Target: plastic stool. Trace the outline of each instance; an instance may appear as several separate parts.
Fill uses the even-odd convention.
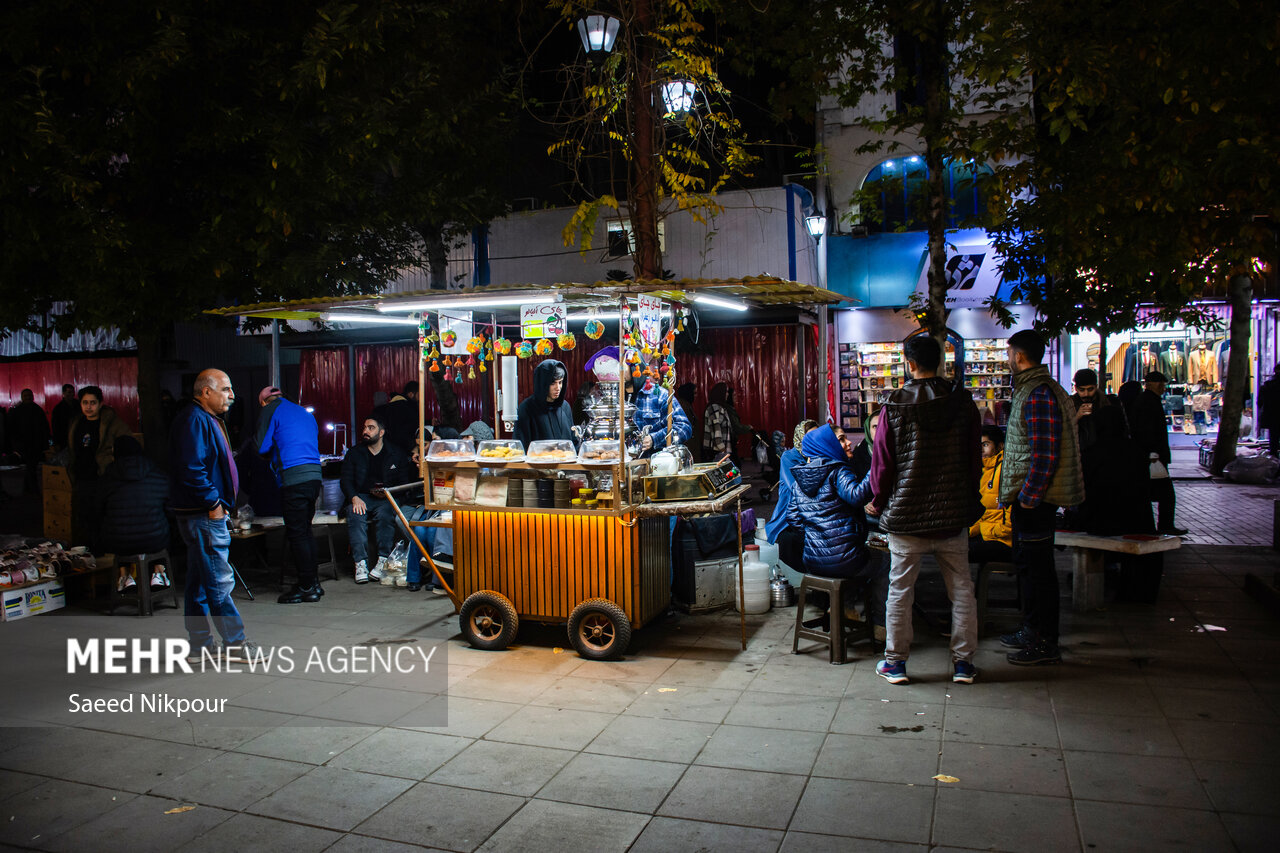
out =
[[[844,664],[846,660],[846,648],[848,642],[872,637],[871,624],[860,622],[847,626],[844,619],[842,590],[846,579],[823,577],[805,574],[802,578],[797,600],[797,610],[795,630],[793,636],[793,654],[799,654],[798,645],[801,640],[813,640],[828,647],[830,663],[834,665]],[[826,592],[829,596],[828,617],[828,630],[804,627],[804,607],[808,591]]]
[[[116,555],[117,566],[133,565],[137,567],[136,592],[134,596],[124,596],[117,592],[111,598],[109,612],[113,612],[118,605],[136,601],[139,617],[153,615],[153,596],[169,595],[175,608],[180,608],[173,576],[173,565],[167,550],[163,549],[155,552],[127,555]],[[170,583],[168,587],[153,591],[150,585],[152,569],[156,564],[163,564],[166,568]]]
[[[984,634],[988,609],[988,600],[990,576],[993,572],[1011,575],[1016,575],[1016,567],[1012,562],[986,561],[977,564],[977,576],[975,586],[975,594],[979,637]],[[1019,586],[1018,598],[1016,602],[1016,610],[1021,613],[1021,591]],[[1007,610],[1012,609],[1006,607],[1001,609]]]

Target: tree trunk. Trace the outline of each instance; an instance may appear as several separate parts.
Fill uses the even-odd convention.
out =
[[[137,382],[141,427],[146,455],[159,465],[167,469],[168,459],[168,437],[164,421],[160,397],[159,358],[161,336],[155,325],[149,325],[144,328],[128,332],[137,344]]]
[[[420,223],[416,228],[423,242],[427,262],[428,288],[435,290],[448,290],[450,285],[447,274],[447,248],[443,236],[443,226],[433,223]]]
[[[1247,275],[1237,275],[1230,280],[1229,291],[1231,304],[1230,335],[1230,352],[1226,379],[1224,384],[1223,405],[1218,435],[1214,450],[1212,469],[1213,475],[1221,475],[1225,466],[1236,457],[1236,448],[1249,376],[1248,365],[1252,303],[1252,278]]]
[[[943,2],[937,0],[929,6],[930,20],[921,24],[922,32],[927,32],[929,37],[921,39],[922,49],[920,72],[924,96],[922,134],[925,145],[925,162],[928,172],[926,223],[928,238],[928,300],[925,312],[925,325],[930,335],[938,341],[945,354],[947,314],[946,303],[947,285],[946,266],[947,258],[945,234],[950,205],[946,184],[946,168],[940,144],[949,110],[948,68],[949,50],[945,34]]]
[[[657,111],[660,105],[655,103],[656,86],[653,43],[650,35],[653,25],[651,0],[636,0],[634,7],[636,34],[634,41],[634,69],[631,75],[629,91],[633,124],[628,211],[635,240],[634,275],[636,280],[661,278],[663,270],[658,233],[658,178],[655,153],[657,145]]]

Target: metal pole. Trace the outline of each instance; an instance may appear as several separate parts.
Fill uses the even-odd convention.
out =
[[[818,346],[818,353],[820,384],[820,392],[818,404],[819,422],[824,424],[830,416],[828,404],[830,383],[831,379],[829,369],[829,346],[828,309],[825,304],[817,307],[819,337]]]
[[[270,385],[276,387],[280,387],[281,378],[280,359],[280,332],[278,319],[272,319],[271,329]]]
[[[354,351],[354,345],[348,344],[347,348],[348,366],[348,383],[349,421],[352,425],[353,433],[359,434],[359,426],[356,419],[356,390],[355,386],[356,366]]]
[[[743,548],[742,535],[741,495],[736,499],[737,511],[735,517],[735,525],[737,529],[739,607],[740,619],[741,649],[745,652],[746,646],[745,619],[745,596]]]
[[[493,386],[493,406],[494,438],[502,438],[502,421],[500,397],[501,392],[498,379],[498,362],[495,358],[488,372]],[[490,337],[490,346],[498,335],[498,326],[496,320],[496,313],[490,313],[491,324]],[[484,352],[482,348],[480,359],[484,359]]]

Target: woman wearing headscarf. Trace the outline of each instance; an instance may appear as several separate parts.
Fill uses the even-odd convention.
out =
[[[866,520],[863,508],[871,496],[870,477],[857,478],[842,442],[830,425],[824,425],[805,434],[801,444],[806,463],[792,468],[795,484],[789,517],[790,523],[804,532],[803,557],[806,573],[827,577],[853,579],[865,582],[845,586],[845,605],[848,610],[859,588],[875,578],[868,577],[869,556],[866,546]],[[868,615],[873,624],[884,624],[885,598],[872,591],[867,597]]]
[[[804,573],[803,556],[803,532],[787,523],[795,482],[792,468],[805,462],[801,447],[804,436],[818,426],[815,420],[802,420],[795,428],[793,436],[793,446],[782,454],[779,465],[779,482],[776,493],[777,501],[771,518],[766,524],[767,541],[772,544],[779,544],[779,558],[796,571]]]

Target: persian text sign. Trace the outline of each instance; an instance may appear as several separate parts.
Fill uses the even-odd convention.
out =
[[[529,303],[521,306],[521,334],[526,338],[555,337],[566,332],[566,312],[564,303],[547,302],[549,303]]]

